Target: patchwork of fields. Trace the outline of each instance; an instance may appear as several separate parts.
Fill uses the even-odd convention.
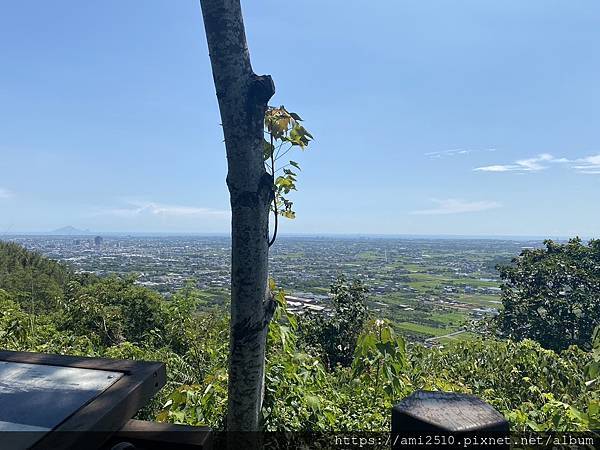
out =
[[[375,315],[391,320],[397,329],[409,339],[435,344],[475,338],[481,319],[496,314],[501,305],[499,300],[500,286],[496,264],[507,264],[525,248],[539,246],[542,242],[529,240],[363,237],[296,237],[282,236],[270,251],[270,274],[290,294],[324,304],[328,302],[329,285],[341,274],[350,279],[360,279],[369,289],[370,307]],[[173,293],[189,284],[202,290],[201,308],[224,304],[228,300],[230,257],[229,238],[222,236],[173,236],[169,237],[105,236],[100,245],[96,245],[92,236],[17,236],[10,239],[53,258],[64,261],[81,271],[88,271],[103,275],[114,273],[123,276],[136,274],[139,283],[166,294]]]

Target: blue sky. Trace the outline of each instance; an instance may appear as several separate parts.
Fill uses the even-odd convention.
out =
[[[304,167],[294,197],[298,218],[284,222],[282,229],[289,233],[339,233],[600,236],[600,55],[600,3],[596,1],[511,0],[499,1],[305,0],[293,3],[243,0],[248,38],[255,72],[272,74],[278,91],[271,103],[299,112],[316,139],[310,150],[294,157]],[[68,225],[100,231],[183,232],[227,232],[229,224],[225,153],[198,0],[4,1],[0,21],[0,232],[43,231]]]

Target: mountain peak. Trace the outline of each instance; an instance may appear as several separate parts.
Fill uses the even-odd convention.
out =
[[[82,235],[91,234],[90,230],[89,229],[83,230],[76,228],[72,226],[65,226],[54,230],[50,232],[50,234],[59,235]]]

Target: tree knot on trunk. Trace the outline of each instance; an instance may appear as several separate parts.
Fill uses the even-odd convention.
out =
[[[260,195],[265,195],[267,198],[267,203],[271,203],[275,198],[275,183],[274,176],[266,172],[262,176],[259,185],[259,191]]]
[[[260,141],[262,144],[262,137],[264,117],[268,102],[275,92],[275,87],[272,78],[268,75],[259,76],[251,73],[247,89],[246,104],[246,112],[251,120],[248,121],[249,133],[253,134],[256,130],[260,129]]]
[[[264,318],[265,326],[268,326],[272,319],[277,308],[277,302],[275,301],[273,293],[269,292],[265,301],[264,308],[263,306],[264,312]]]
[[[250,103],[255,105],[266,106],[268,102],[275,93],[275,86],[272,77],[269,75],[260,75],[252,74],[250,81],[248,92],[248,98]]]
[[[251,208],[268,207],[274,198],[273,180],[271,175],[266,172],[264,172],[260,178],[256,192],[246,191],[242,191],[240,192],[230,188],[232,207],[246,207]]]

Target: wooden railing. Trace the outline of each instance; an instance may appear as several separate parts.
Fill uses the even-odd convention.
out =
[[[392,408],[391,435],[389,449],[442,449],[446,450],[462,448],[477,449],[509,449],[509,444],[505,440],[509,435],[509,425],[505,418],[491,406],[473,395],[442,392],[417,391],[401,401]],[[112,437],[105,449],[124,450],[143,449],[150,450],[159,449],[194,450],[213,448],[213,434],[209,428],[204,428],[132,420]]]

